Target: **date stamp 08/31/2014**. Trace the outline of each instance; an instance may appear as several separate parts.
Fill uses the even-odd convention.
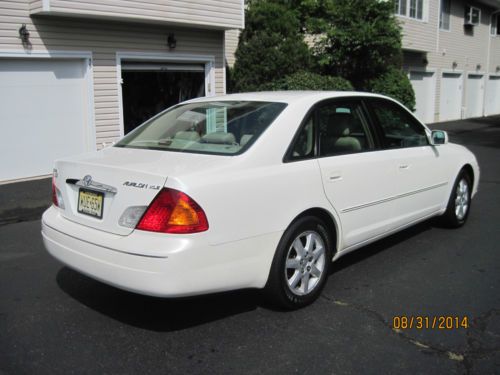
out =
[[[435,329],[442,330],[465,329],[469,328],[469,318],[466,316],[406,316],[394,316],[392,320],[392,328],[397,330],[414,329]]]

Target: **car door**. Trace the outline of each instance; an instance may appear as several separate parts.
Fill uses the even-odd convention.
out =
[[[392,167],[397,173],[397,179],[394,184],[398,191],[392,198],[397,202],[390,228],[396,228],[432,214],[440,209],[447,193],[447,175],[441,157],[439,149],[430,145],[428,139],[425,127],[410,113],[400,105],[395,102],[381,98],[369,98],[368,102],[372,117],[376,122],[383,149],[382,153],[387,160],[391,160]]]
[[[396,176],[392,161],[387,159],[385,155],[378,152],[378,142],[370,125],[361,98],[331,100],[322,104],[315,110],[314,119],[318,136],[318,161],[322,176],[322,181],[326,195],[340,218],[343,242],[343,248],[354,246],[382,234],[387,230],[394,211],[394,202],[385,198],[393,196],[398,192],[394,182]]]

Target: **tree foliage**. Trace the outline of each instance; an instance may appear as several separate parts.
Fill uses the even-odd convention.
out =
[[[310,32],[317,35],[319,40],[313,48],[320,69],[328,74],[341,76],[351,81],[357,89],[365,89],[366,82],[386,72],[392,67],[400,67],[402,59],[401,30],[395,18],[392,1],[364,0],[336,0],[323,3],[324,13],[322,22],[312,22],[310,18],[306,26],[310,28]]]
[[[300,23],[295,11],[281,4],[264,1],[256,1],[250,3],[245,15],[246,25],[240,36],[238,48],[236,52],[236,61],[232,73],[235,91],[249,91],[256,90],[261,85],[301,70],[307,70],[310,66],[311,53],[300,31]]]
[[[399,101],[409,109],[413,111],[415,107],[415,97],[414,92],[408,77],[401,69],[391,68],[387,72],[372,79],[366,83],[366,89],[372,92],[378,93],[389,96]]]
[[[339,90],[351,89],[351,85],[357,90],[380,92],[398,99],[409,107],[414,109],[415,101],[413,90],[407,77],[401,70],[402,56],[401,29],[394,15],[393,1],[379,0],[249,0],[246,12],[246,27],[240,36],[235,65],[231,72],[233,89],[237,91],[291,89]]]
[[[349,81],[340,77],[324,76],[314,73],[302,71],[303,72],[298,72],[267,84],[262,85],[259,89],[264,90],[276,91],[277,90],[319,90],[346,91],[353,90],[353,87]]]

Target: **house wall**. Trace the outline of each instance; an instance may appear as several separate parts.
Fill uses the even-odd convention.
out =
[[[439,1],[433,0],[425,0],[424,5],[424,20],[417,20],[412,18],[396,15],[402,27],[403,39],[403,48],[406,49],[416,51],[428,51],[435,48],[435,38],[438,22],[438,15]]]
[[[500,65],[500,38],[490,36],[490,29],[491,15],[495,10],[480,3],[462,0],[452,0],[450,14],[450,31],[439,29],[440,0],[428,0],[428,18],[423,21],[414,20],[405,17],[397,16],[402,26],[404,55],[405,59],[403,67],[407,70],[420,70],[435,71],[436,80],[434,117],[435,121],[439,121],[440,86],[442,71],[448,71],[464,72],[464,77],[469,73],[495,73],[496,65]],[[481,9],[480,25],[469,28],[464,28],[464,10],[466,5],[471,5]],[[466,79],[464,79],[464,86],[462,104],[465,105]],[[423,63],[424,59],[428,63]]]
[[[198,29],[92,20],[70,19],[55,17],[30,17],[29,0],[1,0],[0,5],[0,52],[15,51],[25,51],[27,56],[36,51],[86,51],[91,53],[93,61],[93,89],[96,138],[97,148],[101,147],[103,142],[113,142],[121,135],[120,114],[120,103],[117,66],[117,53],[135,52],[147,54],[158,53],[166,56],[170,54],[214,56],[215,62],[215,92],[221,94],[225,92],[224,81],[223,30],[204,30]],[[30,33],[31,49],[23,49],[18,30],[25,23]],[[171,52],[166,45],[167,35],[174,31],[178,46]]]
[[[126,20],[142,20],[191,26],[195,25],[221,28],[238,28],[243,27],[243,1],[239,0],[44,0],[40,8],[41,0],[30,1],[30,8],[31,14],[55,14],[59,15],[109,18]]]
[[[240,30],[236,29],[231,30],[227,30],[225,33],[225,54],[226,64],[230,67],[234,66],[235,58],[235,53],[238,45]]]
[[[490,39],[490,62],[489,69],[490,73],[500,74],[500,36],[496,35],[498,36],[491,36]]]

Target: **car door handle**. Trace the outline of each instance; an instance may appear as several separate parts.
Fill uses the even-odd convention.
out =
[[[407,164],[400,164],[399,167],[400,170],[405,170],[409,169],[410,166]]]
[[[329,174],[328,178],[328,182],[335,182],[341,180],[342,180],[342,176],[340,172],[333,172]]]

